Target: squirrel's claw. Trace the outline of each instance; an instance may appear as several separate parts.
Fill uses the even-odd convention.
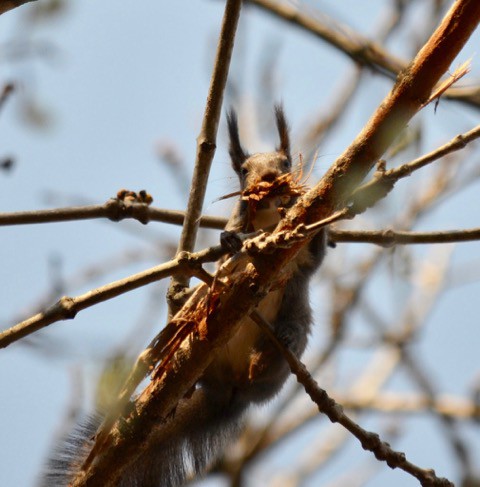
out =
[[[223,231],[220,235],[220,245],[231,254],[235,254],[241,250],[242,246],[242,240],[236,232],[228,231]]]

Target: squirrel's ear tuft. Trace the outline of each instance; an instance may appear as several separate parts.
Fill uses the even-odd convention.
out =
[[[248,156],[244,151],[242,147],[240,142],[238,125],[236,112],[231,108],[227,113],[227,122],[230,142],[229,147],[229,152],[231,159],[233,168],[239,175],[241,170],[241,166]]]
[[[275,105],[275,112],[276,122],[278,130],[280,141],[277,151],[285,155],[290,162],[291,160],[290,147],[289,130],[288,123],[287,123],[282,105]]]

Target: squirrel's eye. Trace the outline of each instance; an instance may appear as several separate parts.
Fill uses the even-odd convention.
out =
[[[242,167],[241,170],[241,174],[242,176],[246,176],[248,173],[248,169],[244,167]]]
[[[290,160],[286,159],[282,162],[282,166],[284,170],[289,170],[291,166]]]

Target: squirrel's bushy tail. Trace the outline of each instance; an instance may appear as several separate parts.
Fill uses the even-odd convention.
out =
[[[181,400],[174,414],[157,428],[151,435],[148,447],[136,461],[125,470],[117,487],[173,487],[182,485],[190,474],[201,474],[210,462],[239,431],[243,414],[246,408],[233,393],[227,394],[209,390],[198,386],[190,398]],[[87,456],[93,444],[93,437],[102,420],[102,415],[95,414],[81,424],[58,445],[48,463],[40,483],[40,487],[67,487]]]

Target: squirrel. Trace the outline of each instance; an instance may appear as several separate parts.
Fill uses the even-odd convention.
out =
[[[245,316],[237,332],[218,353],[199,379],[192,393],[180,401],[174,413],[152,433],[146,450],[125,472],[118,483],[118,487],[173,487],[182,485],[191,474],[201,475],[222,450],[240,431],[245,414],[251,405],[266,403],[280,391],[289,375],[289,368],[285,359],[251,319]],[[326,234],[324,230],[316,234],[308,245],[296,258],[294,273],[283,288],[272,290],[259,304],[257,309],[263,317],[271,323],[279,340],[297,356],[301,356],[306,346],[312,320],[309,298],[309,279],[322,262],[326,247]],[[226,115],[230,142],[229,150],[232,166],[239,179],[241,192],[261,182],[271,183],[281,176],[292,172],[292,162],[288,127],[282,106],[275,106],[275,116],[280,142],[275,152],[247,154],[241,146],[236,113],[232,110]],[[101,415],[96,415],[80,426],[61,443],[49,462],[41,483],[42,487],[66,487],[82,464],[92,446],[95,433],[102,420]],[[247,200],[239,198],[221,237],[222,244],[238,250],[239,238],[235,243],[235,234],[274,228],[280,220],[279,209],[294,204],[296,197],[270,197],[266,196],[251,215]]]

